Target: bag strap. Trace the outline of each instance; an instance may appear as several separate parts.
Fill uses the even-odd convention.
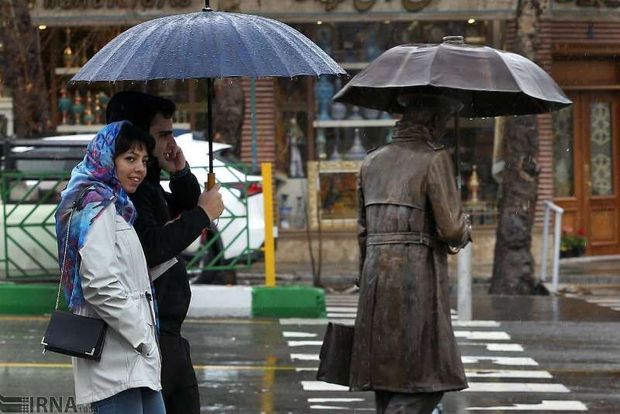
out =
[[[62,277],[64,273],[65,266],[66,260],[66,255],[67,251],[70,232],[70,228],[73,214],[77,208],[78,205],[84,195],[85,195],[86,191],[94,187],[94,185],[91,185],[82,190],[78,195],[73,203],[70,214],[67,227],[64,249],[62,265],[60,271],[60,276],[55,306],[55,310],[58,310],[59,301],[62,285]]]

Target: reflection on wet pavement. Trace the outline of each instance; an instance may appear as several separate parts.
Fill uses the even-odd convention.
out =
[[[530,404],[526,412],[546,413],[545,400],[568,405],[559,412],[577,412],[576,401],[585,404],[591,413],[611,414],[620,411],[620,312],[574,298],[552,297],[495,297],[483,295],[474,298],[474,322],[454,322],[469,381],[475,384],[469,392],[447,394],[444,400],[444,413],[493,412],[501,414],[516,404]],[[186,321],[183,334],[190,340],[201,393],[202,413],[283,413],[338,412],[333,409],[320,409],[321,406],[341,406],[355,408],[362,412],[372,412],[374,401],[372,393],[304,391],[303,383],[314,380],[318,352],[325,328],[325,321],[310,320],[305,324],[300,320],[289,323],[271,319],[201,319]],[[69,359],[52,353],[41,355],[40,336],[47,323],[47,318],[0,317],[0,394],[4,396],[73,396],[73,382]],[[521,391],[536,383],[549,384],[545,393],[541,387],[533,392]],[[309,359],[292,359],[291,354],[312,355]],[[347,303],[342,312],[351,316],[351,303]],[[530,365],[510,365],[527,361]],[[497,407],[491,412],[483,407]],[[338,309],[329,312],[339,316]]]

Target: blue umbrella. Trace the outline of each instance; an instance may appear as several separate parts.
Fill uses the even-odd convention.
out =
[[[214,182],[212,140],[212,104],[213,78],[232,77],[292,77],[304,75],[346,75],[345,71],[325,52],[304,35],[284,23],[263,17],[238,13],[218,12],[212,11],[207,0],[202,12],[168,16],[141,23],[120,34],[95,54],[69,82],[81,82],[145,81],[159,79],[207,79],[208,137],[210,150],[209,163],[209,187]]]

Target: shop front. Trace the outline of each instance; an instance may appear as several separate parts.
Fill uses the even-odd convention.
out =
[[[549,46],[552,74],[575,104],[563,110],[553,116],[553,185],[555,202],[565,209],[564,222],[565,239],[577,243],[581,237],[587,240],[585,252],[590,255],[620,254],[620,90],[620,67],[618,59],[620,51],[620,3],[611,1],[597,2],[569,1],[554,1],[545,38]]]
[[[225,79],[217,81],[216,130],[219,138],[234,145],[242,160],[249,163],[273,162],[275,167],[275,216],[279,228],[278,261],[304,262],[310,259],[308,246],[318,249],[319,237],[323,262],[356,263],[355,223],[357,206],[355,184],[360,162],[369,149],[388,143],[397,118],[387,113],[331,102],[331,98],[348,79],[344,78],[273,78],[254,81]],[[551,1],[543,17],[539,60],[576,102],[574,106],[557,114],[539,117],[540,157],[541,172],[538,201],[553,199],[567,210],[564,223],[573,230],[586,229],[590,254],[605,254],[619,251],[617,209],[620,205],[615,187],[620,175],[616,158],[618,144],[615,123],[618,84],[616,22],[614,5],[587,5],[580,1]],[[353,76],[389,47],[405,43],[439,43],[446,35],[463,35],[467,43],[504,48],[511,36],[517,2],[509,0],[438,0],[430,1],[382,0],[222,0],[210,2],[213,8],[261,15],[286,22],[308,36]],[[33,9],[33,22],[39,26],[51,88],[51,101],[59,132],[71,133],[99,129],[107,99],[114,91],[129,88],[145,90],[173,98],[180,106],[174,122],[181,127],[202,132],[206,127],[204,83],[197,81],[159,81],[144,85],[127,83],[71,89],[65,83],[87,59],[114,36],[135,23],[168,14],[200,11],[204,0],[71,1],[37,0]],[[474,257],[487,264],[492,262],[501,162],[496,136],[500,135],[496,119],[461,119],[461,158],[462,200],[475,225]],[[454,156],[455,133],[448,131],[443,143]],[[535,228],[533,252],[539,254],[540,227]],[[539,206],[537,216],[539,223],[543,212]]]

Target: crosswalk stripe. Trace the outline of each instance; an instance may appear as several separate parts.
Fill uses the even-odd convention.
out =
[[[473,407],[468,407],[467,411],[538,411],[536,412],[545,411],[587,411],[588,409],[586,405],[579,401],[571,400],[544,400],[539,404],[520,404],[516,403],[510,406]]]
[[[315,354],[297,353],[292,353],[291,355],[291,359],[295,360],[312,361],[319,361],[319,354]]]
[[[320,346],[322,345],[322,341],[315,341],[306,340],[302,341],[287,341],[289,347],[309,346]]]
[[[457,342],[457,345],[462,346],[483,346],[487,351],[504,352],[522,352],[524,351],[523,347],[519,344],[495,343],[466,342]]]
[[[327,312],[342,312],[353,313],[357,312],[357,307],[353,307],[343,306],[344,307],[336,306],[327,306],[326,309]]]
[[[327,316],[329,318],[349,318],[354,319],[356,318],[356,314],[354,312],[353,314],[349,313],[329,313],[328,311]]]
[[[465,338],[469,340],[511,340],[510,336],[505,332],[499,331],[465,331],[455,330],[454,333],[456,338]]]
[[[292,331],[284,331],[282,333],[285,338],[306,338],[317,337],[317,334],[313,333],[302,332]]]
[[[349,387],[335,384],[328,383],[320,381],[301,381],[302,387],[304,391],[348,391]]]
[[[481,328],[483,327],[487,327],[491,328],[500,327],[501,325],[500,323],[496,321],[476,320],[472,320],[468,321],[453,321],[452,324],[453,327],[477,327]]]
[[[511,357],[489,356],[462,356],[461,359],[464,364],[474,364],[479,363],[483,361],[488,361],[495,365],[516,366],[538,366],[538,363],[534,359],[527,357]]]
[[[314,403],[335,402],[352,402],[365,401],[365,399],[361,398],[308,398],[308,402]]]
[[[547,371],[541,370],[467,370],[465,371],[467,378],[526,378],[531,379],[535,378],[539,379],[541,378],[548,379],[553,378],[551,374]]]
[[[311,404],[310,409],[321,410],[328,410],[332,411],[334,410],[349,411],[349,408],[347,407],[334,406],[326,405],[312,405]]]
[[[539,393],[568,393],[571,391],[562,384],[550,383],[517,383],[509,382],[505,383],[499,382],[469,382],[469,388],[462,391],[469,392],[516,392]]]

